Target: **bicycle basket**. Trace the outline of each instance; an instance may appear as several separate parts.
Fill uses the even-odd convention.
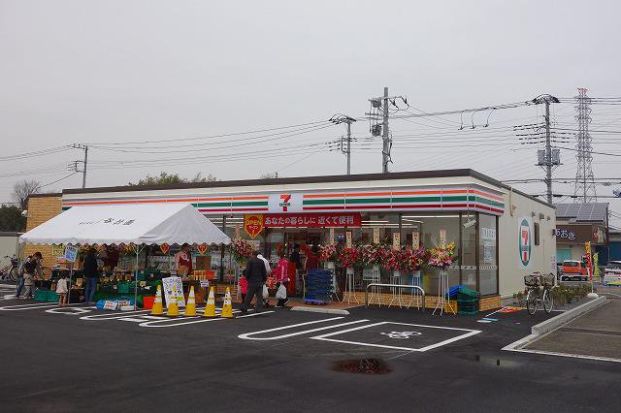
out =
[[[526,286],[531,287],[536,287],[540,285],[540,276],[538,275],[527,275],[525,276],[524,277],[524,282]]]
[[[547,275],[543,275],[541,278],[542,284],[547,287],[554,286],[555,282],[555,277],[553,274],[549,274]]]

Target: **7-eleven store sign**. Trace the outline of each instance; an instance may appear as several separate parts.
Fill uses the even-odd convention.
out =
[[[268,204],[269,212],[274,213],[293,213],[302,212],[303,204],[303,194],[297,193],[280,193],[278,194],[271,194],[269,197]]]
[[[527,217],[520,217],[518,220],[518,243],[519,261],[523,269],[529,266],[531,260],[532,248],[532,227],[531,220]]]

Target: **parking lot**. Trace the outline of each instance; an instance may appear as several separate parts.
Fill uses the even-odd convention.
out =
[[[532,325],[549,317],[542,311],[531,317],[524,311],[491,314],[482,322],[483,316],[435,316],[414,310],[355,308],[347,316],[302,312],[279,309],[232,319],[193,317],[170,318],[151,315],[144,311],[126,313],[104,312],[90,307],[74,306],[60,309],[53,304],[34,304],[8,299],[0,311],[0,331],[4,332],[0,345],[0,402],[6,411],[65,411],[69,409],[159,411],[173,409],[195,411],[253,411],[257,408],[284,411],[323,409],[330,411],[373,411],[384,408],[393,411],[463,411],[540,411],[541,406],[562,411],[589,411],[596,406],[598,411],[609,411],[620,402],[621,372],[609,363],[503,352],[501,347],[528,334]],[[380,361],[385,369],[357,374],[337,368],[340,362],[352,360],[361,365],[370,366],[369,360]],[[589,386],[592,397],[583,399],[583,386]],[[551,392],[560,392],[564,397],[547,397]]]

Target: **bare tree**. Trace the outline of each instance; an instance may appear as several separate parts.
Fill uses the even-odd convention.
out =
[[[21,210],[25,210],[27,207],[27,200],[30,195],[39,193],[41,189],[41,183],[36,180],[24,180],[15,184],[13,188],[13,196],[15,200],[19,203]]]

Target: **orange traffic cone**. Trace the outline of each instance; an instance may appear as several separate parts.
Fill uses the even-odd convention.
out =
[[[162,295],[161,290],[161,285],[158,284],[157,287],[156,296],[153,303],[151,314],[154,315],[162,315],[163,313]]]
[[[214,287],[210,287],[208,298],[204,312],[204,316],[207,317],[216,317],[215,306],[215,296]]]
[[[185,307],[184,316],[196,316],[196,304],[195,299],[194,286],[191,286],[190,291],[188,295],[188,300]]]
[[[221,314],[222,319],[223,318],[233,318],[232,306],[232,302],[231,298],[230,289],[227,287]]]

